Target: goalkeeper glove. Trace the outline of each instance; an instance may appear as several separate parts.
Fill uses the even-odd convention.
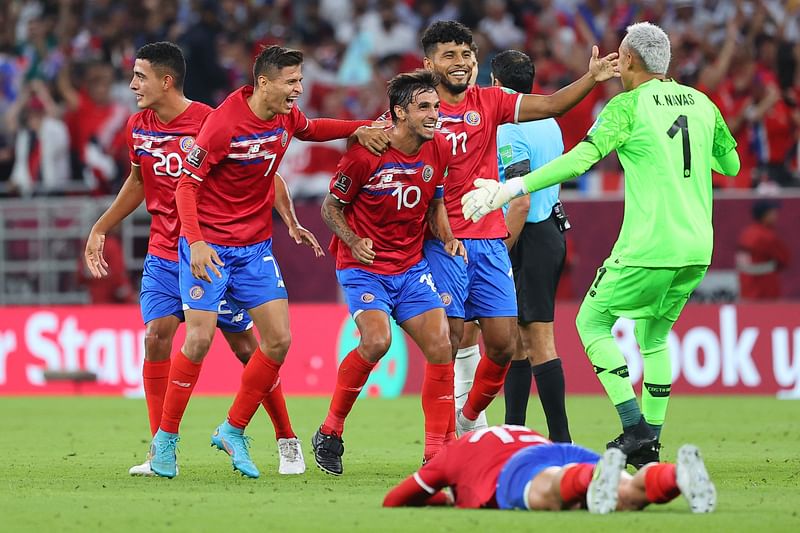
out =
[[[476,222],[489,213],[500,208],[514,198],[521,196],[527,193],[523,178],[515,178],[502,183],[492,180],[478,178],[473,182],[477,188],[463,195],[461,200],[462,206],[462,213],[465,219]]]

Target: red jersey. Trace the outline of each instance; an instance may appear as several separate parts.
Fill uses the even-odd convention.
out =
[[[172,261],[178,261],[178,240],[180,229],[180,224],[175,201],[175,191],[178,180],[181,176],[183,158],[191,150],[203,120],[211,110],[210,106],[197,102],[192,102],[182,113],[166,124],[161,121],[153,110],[147,109],[130,117],[127,124],[126,136],[131,164],[139,167],[143,180],[146,209],[152,215],[148,252],[153,255]]]
[[[754,222],[745,228],[739,237],[738,246],[741,251],[747,254],[751,272],[739,270],[740,296],[745,299],[778,299],[781,295],[779,271],[785,268],[789,262],[790,256],[789,249],[780,237],[775,229],[760,223]]]
[[[330,249],[336,256],[336,269],[358,268],[381,274],[397,274],[405,271],[421,260],[426,213],[432,200],[443,196],[445,179],[450,158],[449,145],[442,135],[436,134],[432,140],[424,143],[416,154],[409,155],[392,148],[380,156],[375,156],[359,145],[351,147],[341,159],[337,171],[330,184],[330,194],[348,205],[344,210],[345,220],[359,237],[372,239],[376,256],[372,265],[365,265],[353,257],[349,247],[334,236]]]
[[[463,219],[461,201],[463,195],[474,188],[473,181],[478,178],[499,180],[497,160],[496,131],[499,125],[517,121],[522,95],[509,90],[496,87],[481,88],[469,87],[461,103],[452,106],[441,100],[439,113],[440,119],[439,130],[448,142],[452,156],[448,172],[448,183],[445,200],[453,233],[458,238],[477,238],[481,239],[504,238],[508,235],[502,210],[494,211],[476,223]]]
[[[265,241],[272,236],[272,209],[274,202],[274,176],[293,136],[310,141],[323,141],[349,137],[361,125],[369,125],[371,121],[346,121],[327,119],[310,120],[295,106],[286,114],[278,114],[269,120],[263,120],[253,113],[247,100],[254,92],[253,86],[244,86],[229,95],[222,104],[208,115],[201,128],[193,148],[184,161],[184,174],[176,192],[178,210],[182,223],[181,234],[191,243],[201,240],[224,246],[243,246]]]
[[[552,443],[546,437],[523,426],[502,425],[488,428],[468,433],[444,447],[434,458],[420,468],[413,476],[420,489],[432,495],[447,486],[452,489],[456,507],[465,508],[497,507],[495,496],[497,481],[501,471],[509,459],[517,452],[527,447]]]
[[[305,116],[295,105],[289,114],[279,114],[267,121],[260,119],[249,107],[247,98],[253,94],[253,86],[244,86],[228,96],[219,107],[210,113],[200,130],[193,149],[184,159],[184,172],[202,183],[197,195],[198,220],[204,240],[218,245],[243,246],[268,240],[272,234],[272,209],[274,202],[274,175],[295,131],[306,129],[309,123]],[[183,228],[180,234],[187,235]]]

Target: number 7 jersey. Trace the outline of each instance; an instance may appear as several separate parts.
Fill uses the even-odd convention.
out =
[[[146,209],[152,215],[148,253],[172,261],[178,261],[178,243],[180,224],[175,199],[175,190],[182,173],[182,161],[192,148],[202,122],[211,110],[210,106],[197,102],[192,102],[182,113],[166,124],[160,121],[154,110],[146,109],[129,117],[126,129],[128,147],[131,164],[139,167],[143,181]]]
[[[624,221],[611,257],[623,265],[641,267],[678,267],[710,264],[713,245],[711,171],[713,158],[725,155],[736,147],[736,143],[718,109],[704,93],[670,80],[653,79],[615,97],[605,106],[584,140],[598,149],[600,159],[613,150],[617,151],[625,176]]]

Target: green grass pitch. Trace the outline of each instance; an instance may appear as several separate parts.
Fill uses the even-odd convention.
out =
[[[0,445],[5,452],[0,468],[0,531],[103,531],[172,531],[261,532],[506,531],[635,531],[639,532],[800,531],[800,403],[761,397],[677,397],[672,400],[663,439],[665,447],[662,458],[670,461],[683,441],[699,444],[720,494],[717,513],[693,516],[682,499],[641,512],[594,516],[584,512],[538,513],[433,509],[381,509],[382,499],[388,489],[418,467],[422,455],[420,398],[410,397],[394,400],[365,399],[358,401],[345,429],[345,474],[340,479],[327,476],[314,467],[309,438],[326,413],[327,398],[288,398],[288,406],[303,443],[308,470],[303,476],[277,476],[277,454],[271,427],[264,412],[259,412],[247,432],[254,438],[252,456],[263,472],[260,480],[245,479],[233,473],[227,456],[208,447],[210,433],[223,417],[231,399],[194,397],[184,418],[179,453],[180,476],[172,480],[128,477],[127,468],[143,460],[149,442],[144,401],[115,398],[0,398]],[[572,396],[567,403],[575,442],[597,449],[618,433],[618,421],[606,397]],[[542,416],[536,397],[532,397],[528,423],[542,428]],[[489,410],[489,421],[499,422],[503,413],[501,398]]]

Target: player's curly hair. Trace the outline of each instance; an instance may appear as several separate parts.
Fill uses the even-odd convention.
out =
[[[473,43],[473,36],[471,30],[462,23],[455,21],[437,21],[427,28],[421,38],[421,43],[425,57],[430,57],[435,51],[438,44],[454,42],[457,44],[466,44],[471,47]]]
[[[144,44],[136,53],[136,58],[148,61],[154,69],[164,71],[173,77],[173,84],[176,89],[182,90],[185,78],[186,70],[186,65],[183,53],[177,45],[171,42],[165,41]]]
[[[403,108],[407,107],[420,92],[435,92],[440,80],[438,75],[428,70],[420,69],[410,73],[401,73],[392,78],[388,83],[387,91],[389,98],[389,107],[392,121],[396,123],[397,117],[394,109],[396,105]]]
[[[304,56],[301,51],[282,47],[278,45],[271,45],[263,48],[256,58],[253,68],[253,75],[254,85],[257,85],[258,76],[267,76],[269,79],[275,70],[279,70],[285,67],[294,66],[302,64],[304,60]]]

